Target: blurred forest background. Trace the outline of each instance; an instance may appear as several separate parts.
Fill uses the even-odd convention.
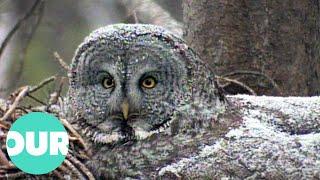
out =
[[[0,97],[5,97],[18,87],[25,85],[33,85],[52,75],[66,76],[66,71],[62,68],[54,57],[53,53],[58,52],[62,59],[69,64],[76,48],[92,30],[112,23],[147,23],[161,25],[169,29],[186,40],[191,47],[195,49],[202,59],[210,64],[217,74],[217,78],[222,87],[230,94],[242,93],[262,95],[303,96],[311,96],[320,95],[320,0],[271,0],[263,1],[247,0],[243,1],[231,0],[126,0],[0,0]],[[38,95],[45,97],[49,95],[53,85],[49,89],[40,91]]]
[[[76,48],[89,33],[95,29],[103,26],[115,23],[135,23],[131,13],[135,9],[147,8],[150,3],[145,7],[139,7],[142,5],[132,1],[112,0],[53,0],[41,1],[37,4],[37,0],[0,0],[0,42],[4,41],[8,34],[14,27],[16,23],[32,10],[33,6],[37,6],[29,17],[24,21],[8,43],[2,54],[0,61],[0,89],[1,87],[0,97],[5,97],[13,90],[18,87],[24,85],[33,85],[38,83],[42,80],[56,74],[65,76],[66,72],[54,59],[53,52],[58,52],[65,62],[70,63]],[[178,21],[182,21],[182,12],[181,1],[161,0],[157,1],[159,8],[162,8],[169,12],[171,17]],[[147,23],[155,23],[156,20],[151,17],[145,17]],[[48,92],[42,92],[42,96],[46,96]]]

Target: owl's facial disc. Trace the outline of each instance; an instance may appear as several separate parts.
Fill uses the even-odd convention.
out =
[[[90,102],[83,100],[82,104],[86,105],[85,109],[90,112],[86,113],[86,123],[94,126],[96,132],[89,136],[97,142],[108,144],[123,142],[134,139],[143,139],[155,133],[158,133],[168,127],[171,119],[183,96],[181,92],[186,81],[186,71],[181,69],[185,64],[178,64],[174,60],[175,55],[166,54],[171,57],[163,57],[157,52],[145,50],[145,52],[127,51],[125,55],[116,53],[108,52],[108,55],[96,55],[99,57],[109,57],[105,59],[98,58],[92,59],[88,62],[89,68],[85,70],[93,81],[89,84],[83,84],[85,90],[78,97],[92,97]],[[83,79],[89,78],[84,76]]]
[[[114,39],[113,36],[118,36],[120,32],[114,31],[114,35],[101,33],[101,35],[90,38],[80,47],[78,54],[76,54],[71,72],[72,76],[69,92],[73,97],[72,102],[78,106],[71,107],[77,112],[80,112],[83,116],[82,120],[78,122],[84,130],[84,134],[97,143],[107,144],[122,143],[134,139],[142,139],[167,128],[175,113],[178,112],[179,106],[187,101],[190,96],[190,75],[187,63],[183,54],[172,45],[169,38],[166,40],[158,40],[161,38],[150,34],[145,34],[137,30],[138,35],[133,32],[127,33],[124,31],[119,39]]]
[[[132,130],[131,133],[138,137],[135,138],[141,139],[141,135],[152,132],[156,132],[158,129],[166,127],[165,125],[170,119],[169,114],[167,119],[165,116],[160,122],[161,113],[159,114],[157,113],[162,107],[161,103],[153,101],[153,98],[147,98],[153,93],[157,92],[161,92],[163,88],[163,83],[160,79],[161,74],[165,74],[164,72],[156,71],[148,69],[147,73],[145,73],[145,69],[142,69],[141,77],[139,74],[138,78],[132,77],[131,78],[127,77],[125,78],[129,83],[116,83],[121,84],[127,88],[120,88],[121,92],[120,94],[124,94],[121,102],[116,105],[120,105],[119,108],[115,107],[113,109],[110,113],[110,117],[116,117],[112,121],[118,120],[122,121],[122,128],[128,126],[127,130]],[[107,90],[110,86],[103,85]],[[131,80],[135,83],[130,83]],[[109,82],[111,84],[117,84]],[[117,90],[113,91],[116,93]],[[149,103],[152,101],[152,104]],[[154,119],[152,119],[154,115]]]

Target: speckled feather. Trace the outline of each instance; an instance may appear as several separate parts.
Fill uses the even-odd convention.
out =
[[[152,25],[139,25],[117,24],[98,29],[89,35],[78,48],[72,61],[69,74],[70,86],[68,93],[67,109],[68,119],[90,142],[94,155],[93,160],[88,163],[96,173],[98,177],[114,177],[118,175],[122,176],[143,177],[147,175],[142,172],[148,167],[150,175],[156,168],[155,164],[164,163],[172,157],[173,153],[177,155],[176,148],[191,148],[202,141],[186,143],[185,138],[195,138],[201,134],[201,129],[205,128],[210,129],[216,119],[217,114],[224,111],[224,98],[216,87],[213,72],[182,40],[163,28]],[[139,80],[146,74],[151,74],[158,79],[157,87],[152,90],[144,90],[139,87]],[[128,98],[131,114],[137,114],[135,118],[124,120],[121,116],[121,103]],[[111,76],[115,79],[117,86],[112,90],[107,90],[102,87],[100,76]],[[155,144],[149,141],[156,138],[160,138]],[[156,149],[151,151],[150,147],[155,145]],[[206,141],[213,141],[209,137]],[[113,118],[116,114],[117,118]]]
[[[319,139],[320,115],[320,97],[309,98],[291,98],[240,96],[230,96],[225,99],[214,82],[214,73],[182,40],[160,27],[149,25],[133,25],[117,24],[98,29],[86,38],[77,50],[72,62],[69,75],[70,81],[70,88],[67,96],[66,107],[67,118],[84,137],[93,155],[87,164],[98,179],[122,179],[126,178],[139,179],[219,179],[223,178],[238,179],[320,179],[320,143]],[[161,80],[158,87],[151,92],[135,88],[143,75],[150,72]],[[111,118],[115,114],[120,114],[121,101],[128,98],[132,113],[138,113],[137,117],[128,120]],[[101,85],[100,71],[113,75],[119,87],[112,91],[103,89]]]

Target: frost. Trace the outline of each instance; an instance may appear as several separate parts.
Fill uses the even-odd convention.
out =
[[[240,138],[243,134],[244,133],[243,130],[237,129],[233,129],[229,131],[230,132],[226,134],[226,137],[231,138]]]
[[[301,135],[293,137],[300,142],[302,146],[307,147],[309,146],[320,145],[320,133],[314,134],[316,133],[310,133],[312,134]]]
[[[223,148],[222,147],[222,140],[221,140],[217,142],[213,145],[212,146],[208,145],[207,145],[200,151],[199,156],[202,157],[207,157],[211,155],[212,155],[215,150]]]
[[[238,108],[240,115],[243,121],[239,127],[230,129],[223,137],[217,139],[214,144],[202,146],[192,157],[182,159],[161,169],[161,174],[169,171],[179,176],[192,178],[193,177],[214,177],[219,179],[223,178],[232,179],[236,177],[241,179],[245,177],[249,179],[284,179],[316,179],[320,177],[320,97],[275,97],[238,95],[236,96],[227,96],[229,103]]]
[[[162,168],[159,172],[159,175],[162,176],[167,172],[170,172],[174,174],[179,177],[179,173],[182,169],[183,168],[193,160],[193,158],[187,159],[189,158],[184,158],[182,159],[177,163],[172,164]]]

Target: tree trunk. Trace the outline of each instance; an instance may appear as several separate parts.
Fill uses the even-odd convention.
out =
[[[252,1],[246,0],[242,1],[232,0],[183,0],[184,18],[186,26],[184,35],[187,42],[199,53],[203,60],[207,61],[215,70],[218,75],[233,73],[229,76],[240,78],[240,80],[254,89],[258,94],[279,95],[320,95],[320,2],[308,0],[301,1],[297,0],[287,0],[277,1],[273,0],[259,1]],[[275,88],[276,83],[280,89]],[[275,81],[273,84],[271,78]]]

